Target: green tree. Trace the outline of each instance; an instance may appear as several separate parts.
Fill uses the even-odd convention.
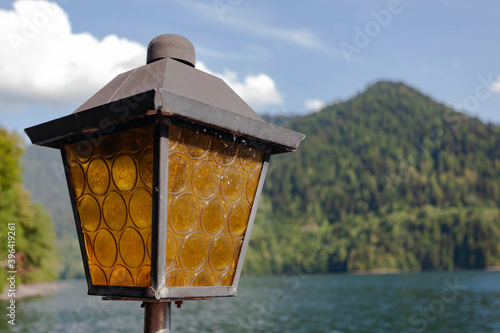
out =
[[[19,273],[22,282],[33,282],[51,280],[57,277],[57,262],[55,242],[55,237],[51,221],[47,213],[42,206],[30,203],[28,194],[22,187],[20,181],[21,170],[20,161],[22,151],[21,144],[22,140],[14,133],[0,128],[0,251],[0,255],[2,264],[0,284],[4,283],[5,279],[6,265],[8,257],[8,225],[11,223],[15,225],[15,251],[20,255],[16,257],[16,268]]]

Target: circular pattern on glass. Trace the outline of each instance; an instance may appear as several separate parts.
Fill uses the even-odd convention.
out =
[[[190,272],[194,272],[198,270],[205,262],[207,258],[208,251],[206,242],[204,238],[201,234],[197,233],[189,236],[184,240],[181,246],[180,251],[180,261],[182,266],[186,271]]]
[[[193,195],[187,194],[177,198],[174,202],[171,207],[170,214],[170,223],[174,231],[179,234],[185,234],[192,230],[194,226],[198,223],[199,219],[199,211],[197,201]]]
[[[151,226],[152,214],[152,197],[150,193],[143,189],[138,189],[132,196],[130,200],[130,215],[132,220],[137,227],[141,229],[145,229]]]
[[[175,126],[169,126],[168,130],[169,142],[169,150],[174,149],[177,144],[179,139],[180,129],[179,127]]]
[[[142,266],[147,265],[151,265],[151,260],[149,254],[147,256],[146,253],[144,256],[144,260],[142,264],[140,265]],[[144,250],[145,253],[148,251]],[[142,237],[142,234],[141,235]]]
[[[151,270],[149,266],[145,266],[147,267],[142,268],[140,272],[138,274],[136,282],[136,286],[141,287],[146,287],[150,286],[151,282]]]
[[[177,242],[175,238],[171,232],[167,232],[167,240],[166,261],[166,267],[169,268],[175,261],[177,255],[177,251],[178,247],[177,246]]]
[[[250,204],[252,204],[254,200],[258,184],[260,174],[261,173],[257,172],[250,176],[248,181],[247,184],[247,191],[246,196],[247,194],[247,200],[248,200]]]
[[[169,192],[174,194],[180,192],[188,183],[190,174],[189,165],[185,157],[179,154],[174,154],[169,156],[168,173],[168,186]]]
[[[245,203],[239,203],[233,208],[230,214],[229,219],[229,229],[231,233],[234,237],[239,238],[243,236],[245,232],[247,227],[250,214],[250,207]]]
[[[237,152],[238,147],[236,143],[223,140],[214,140],[212,146],[214,153],[214,157],[217,162],[218,163],[225,166],[229,165],[235,160]]]
[[[115,286],[134,286],[134,283],[132,275],[128,269],[122,266],[117,266],[113,271],[111,274],[110,279],[110,285]]]
[[[88,258],[88,260],[92,260],[94,255],[93,254],[93,250],[92,243],[90,237],[86,234],[84,232],[84,236],[85,242],[86,250]]]
[[[211,138],[207,135],[201,133],[188,130],[184,130],[181,136],[181,139],[183,143],[183,147],[185,151],[191,158],[196,159],[202,158],[207,152],[210,146]]]
[[[89,159],[92,154],[93,148],[92,144],[88,141],[80,141],[80,142],[73,144],[71,147],[75,157],[79,162],[84,163]]]
[[[243,167],[246,171],[253,171],[257,169],[261,164],[262,156],[262,152],[253,148],[245,146],[241,146],[239,150],[240,162]]]
[[[119,246],[121,256],[125,264],[129,267],[134,268],[139,266],[143,261],[145,252],[143,240],[139,232],[133,229],[129,228],[124,231],[120,237]]]
[[[223,202],[219,199],[213,199],[205,205],[202,211],[201,220],[201,224],[204,232],[209,236],[215,236],[220,233],[224,226],[226,222],[227,216],[226,209]]]
[[[150,188],[152,188],[153,182],[153,150],[150,146],[149,148],[145,149],[140,159],[139,164],[139,170],[141,178],[145,185],[149,187]]]
[[[103,217],[106,223],[110,229],[114,230],[118,230],[122,229],[126,222],[127,214],[127,209],[126,204],[123,198],[118,192],[112,192],[106,196],[103,205]]]
[[[169,272],[166,276],[166,286],[175,287],[187,286],[186,285],[186,279],[183,273],[179,270]]]
[[[215,286],[215,277],[213,273],[209,270],[204,270],[196,275],[193,279],[191,284],[193,285],[191,286]]]
[[[213,194],[217,188],[219,181],[219,177],[217,167],[215,163],[211,161],[205,160],[196,166],[193,172],[192,180],[193,188],[195,192],[198,196],[202,198],[206,198]]]
[[[108,230],[102,229],[97,234],[94,240],[94,253],[97,259],[102,266],[106,267],[110,267],[115,263],[117,255],[117,251],[116,242],[113,236]]]
[[[122,132],[121,137],[122,135],[122,142],[124,147],[133,153],[137,152],[144,147],[148,145],[149,137],[147,132],[148,132],[146,128],[138,128],[133,130]]]
[[[110,179],[109,171],[106,162],[100,158],[96,158],[90,162],[87,172],[87,177],[88,177],[87,181],[90,188],[93,193],[99,196],[104,194],[108,190]]]
[[[212,268],[217,271],[223,271],[232,263],[234,255],[234,246],[229,236],[221,236],[215,240],[211,247],[210,251],[209,260]]]
[[[150,232],[147,238],[147,241],[146,246],[148,257],[151,258],[151,234]]]
[[[235,272],[235,270],[231,270],[227,272],[223,275],[223,276],[221,280],[221,286],[231,286],[233,283]]]
[[[73,188],[75,196],[75,199],[77,199],[83,194],[85,187],[85,177],[84,172],[81,166],[77,163],[72,162],[69,164],[70,168],[70,174]]]
[[[131,190],[135,186],[137,178],[137,171],[135,163],[133,158],[129,155],[124,154],[120,154],[115,157],[112,168],[112,177],[115,184],[118,189],[123,192],[127,192]]]
[[[107,285],[107,279],[105,274],[103,270],[97,265],[90,265],[89,268],[93,286],[94,285]]]
[[[234,202],[238,200],[242,194],[245,189],[245,179],[242,170],[236,167],[232,167],[227,169],[224,173],[222,177],[221,184],[221,191],[223,196],[226,201],[230,202]]]
[[[116,149],[119,144],[118,140],[117,135],[108,135],[110,136],[106,136],[102,137],[102,140],[97,146],[100,153],[103,157],[108,158],[112,156],[115,152]]]
[[[96,199],[90,195],[84,195],[79,202],[78,209],[81,224],[84,229],[89,232],[94,232],[98,227],[100,223],[100,210],[99,205]]]
[[[243,242],[243,239],[233,239],[234,241],[236,251],[235,252],[236,254],[240,253]]]

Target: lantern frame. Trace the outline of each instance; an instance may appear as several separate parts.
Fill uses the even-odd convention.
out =
[[[89,295],[99,295],[109,299],[118,299],[152,301],[164,301],[198,299],[218,297],[236,296],[239,281],[251,233],[271,154],[281,153],[295,150],[304,136],[295,132],[198,101],[161,89],[155,89],[86,110],[26,129],[28,135],[34,143],[41,145],[60,149],[65,168],[65,172],[87,281]],[[205,286],[165,287],[168,207],[168,165],[169,141],[168,130],[173,125],[256,148],[264,153],[262,168],[243,241],[236,266],[232,286]],[[109,135],[149,125],[154,125],[153,162],[153,188],[151,258],[151,278],[149,287],[137,287],[102,285],[96,285],[92,283],[84,236],[70,174],[69,161],[63,146],[85,140],[91,141]],[[128,116],[123,119],[117,110]]]

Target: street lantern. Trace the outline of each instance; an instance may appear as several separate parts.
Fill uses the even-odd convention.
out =
[[[155,38],[148,47],[147,64],[119,75],[70,115],[25,129],[34,144],[60,149],[62,156],[90,295],[100,295],[109,299],[142,300],[146,305],[146,318],[154,305],[164,306],[172,301],[204,299],[222,296],[235,296],[252,227],[270,156],[296,150],[304,135],[266,123],[235,93],[220,79],[194,68],[195,50],[188,40],[178,35],[162,35]]]

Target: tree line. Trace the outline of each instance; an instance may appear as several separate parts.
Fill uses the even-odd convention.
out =
[[[318,256],[318,249],[324,253],[314,267],[317,272],[351,271],[383,269],[412,270],[449,270],[459,268],[481,268],[500,265],[500,128],[455,111],[435,101],[403,83],[379,82],[347,101],[331,105],[320,112],[303,117],[292,117],[286,126],[307,135],[298,152],[273,158],[263,197],[264,204],[259,208],[255,232],[250,243],[249,266],[247,271],[259,273],[284,273],[294,271],[307,271],[308,262]]]
[[[59,276],[58,260],[55,236],[51,219],[44,207],[40,204],[31,202],[29,194],[23,187],[21,183],[21,173],[22,139],[16,134],[0,127],[0,260],[2,268],[0,272],[0,286],[2,290],[7,281],[6,277],[7,271],[17,271],[16,278],[18,284],[52,280]]]

